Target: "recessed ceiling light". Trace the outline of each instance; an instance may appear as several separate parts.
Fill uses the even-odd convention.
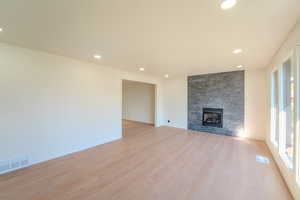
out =
[[[237,65],[239,66],[235,66],[238,68],[243,68],[243,65]]]
[[[167,74],[164,75],[165,78],[169,78],[169,75]]]
[[[96,59],[101,59],[103,57],[101,55],[95,54],[94,57]]]
[[[225,10],[231,8],[236,5],[237,1],[238,0],[223,0],[223,2],[221,4],[221,9]]]
[[[141,67],[141,68],[138,69],[141,71],[145,71],[145,69]]]
[[[3,30],[3,28],[0,28],[0,32],[4,31]]]
[[[237,54],[243,53],[241,52],[244,50],[240,49],[235,49],[235,51],[234,49],[232,53]]]

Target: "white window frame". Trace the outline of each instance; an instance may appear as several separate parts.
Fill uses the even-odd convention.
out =
[[[296,174],[296,181],[299,185],[300,183],[300,134],[299,136],[300,132],[300,45],[297,45],[294,55],[295,75],[295,84],[295,111],[296,109],[295,118],[295,138],[294,145],[295,143],[294,158],[294,166]]]
[[[292,177],[294,177],[300,187],[300,43],[284,60],[277,68],[272,71],[271,80],[271,110],[274,102],[273,99],[273,92],[274,88],[273,81],[273,73],[277,71],[278,73],[278,93],[279,115],[279,141],[277,146],[276,144],[276,140],[274,136],[274,113],[271,112],[271,137],[270,135],[271,142],[277,150],[280,158],[284,162],[286,167],[290,170]],[[285,143],[286,137],[285,114],[283,110],[284,103],[283,98],[284,93],[283,92],[283,64],[289,59],[291,59],[292,71],[295,83],[294,88],[294,107],[295,105],[294,114],[294,125],[293,162],[289,160],[286,154],[286,145]]]
[[[278,132],[278,134],[279,136],[280,128],[279,126],[277,131],[277,129],[276,119],[278,119],[277,123],[279,123],[279,118],[277,115],[276,110],[274,110],[272,109],[274,105],[274,99],[275,97],[277,101],[277,105],[278,115],[281,113],[279,113],[280,107],[279,109],[280,91],[280,73],[278,68],[275,69],[275,70],[271,72],[271,119],[271,140],[273,144],[277,149],[279,145],[279,140],[277,143],[276,138],[276,132]],[[275,88],[275,84],[274,86],[275,81],[274,76],[275,78],[275,74],[277,74],[277,88]],[[278,89],[277,90],[277,95],[278,96],[274,97],[275,89]]]
[[[296,135],[297,135],[295,125],[294,128],[294,137],[293,162],[290,161],[286,154],[286,125],[286,116],[284,112],[283,113],[284,107],[284,103],[283,99],[285,98],[283,89],[284,89],[283,84],[284,86],[283,73],[283,64],[289,60],[290,58],[291,62],[291,68],[293,74],[295,78],[295,82],[299,81],[298,80],[298,76],[297,78],[296,73],[295,59],[296,51],[292,50],[284,60],[281,65],[279,69],[280,84],[279,85],[279,111],[280,109],[279,116],[279,154],[281,158],[284,162],[289,170],[295,170],[295,166],[296,154],[295,152],[296,148]],[[295,101],[294,104],[295,106],[297,101]],[[294,90],[294,94],[296,94],[295,91]],[[295,119],[297,117],[294,117],[294,121]],[[293,114],[296,116],[296,113]],[[295,124],[295,120],[293,123]],[[295,90],[296,86],[294,89]]]

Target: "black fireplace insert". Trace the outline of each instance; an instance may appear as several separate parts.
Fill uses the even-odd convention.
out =
[[[223,126],[223,109],[213,108],[203,108],[203,114],[202,125],[204,126],[208,126],[222,128]]]

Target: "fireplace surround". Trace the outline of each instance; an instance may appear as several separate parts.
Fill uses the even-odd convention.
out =
[[[244,128],[244,101],[245,103],[244,94],[244,86],[245,80],[244,75],[245,71],[235,71],[229,72],[207,74],[192,76],[188,76],[188,129],[203,132],[232,136],[238,136],[240,131]],[[207,111],[207,114],[203,113]]]

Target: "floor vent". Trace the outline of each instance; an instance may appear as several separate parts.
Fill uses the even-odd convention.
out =
[[[268,162],[270,162],[268,158],[260,155],[256,155],[256,161],[261,163],[268,164],[270,163]]]
[[[12,160],[6,161],[0,161],[0,174],[1,174],[18,169],[25,167],[29,165],[29,161],[28,157],[19,157],[17,158]]]

